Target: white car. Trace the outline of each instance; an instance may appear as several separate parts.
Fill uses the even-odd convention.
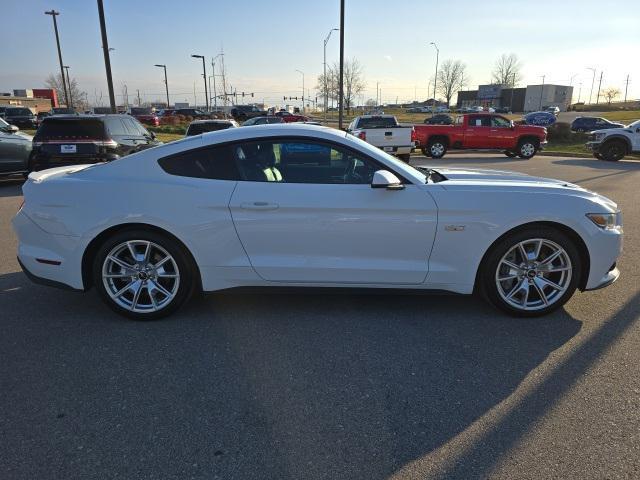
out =
[[[622,220],[617,205],[607,198],[566,182],[501,171],[445,168],[416,169],[347,133],[325,127],[287,124],[230,129],[187,138],[103,164],[63,167],[31,173],[23,188],[24,203],[12,222],[19,240],[18,260],[31,280],[83,291],[95,286],[113,310],[136,319],[152,319],[172,313],[196,291],[212,291],[244,286],[351,287],[439,290],[468,294],[478,290],[497,307],[515,315],[532,316],[545,314],[563,305],[577,289],[592,290],[611,284],[620,275],[615,263],[621,250]]]

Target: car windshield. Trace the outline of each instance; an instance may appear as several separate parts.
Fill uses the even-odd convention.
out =
[[[45,119],[35,135],[40,139],[56,139],[79,138],[104,139],[106,136],[104,125],[100,120],[91,118],[75,119],[64,119],[52,117]]]
[[[6,115],[9,116],[23,116],[32,115],[32,113],[29,109],[25,108],[8,108],[6,111]]]
[[[396,119],[393,117],[364,117],[359,120],[358,125],[358,129],[381,128],[390,128],[398,126]]]
[[[223,130],[231,127],[231,124],[226,122],[213,122],[211,123],[191,124],[188,129],[187,136],[198,135],[204,133],[215,131]]]
[[[133,108],[131,108],[131,114],[134,115],[151,115],[153,112],[151,108],[137,107]]]
[[[640,120],[638,120],[628,125],[627,128],[640,128]]]

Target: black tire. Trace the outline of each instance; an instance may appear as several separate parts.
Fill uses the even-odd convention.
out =
[[[410,154],[400,154],[396,156],[401,160],[407,163],[411,162],[410,161]]]
[[[603,160],[608,161],[619,161],[624,157],[627,152],[627,147],[622,141],[616,140],[610,140],[599,147],[599,152],[601,155]]]
[[[477,289],[488,302],[497,308],[513,316],[524,317],[538,317],[549,313],[559,308],[566,303],[575,291],[581,278],[582,268],[581,258],[577,247],[572,239],[559,230],[549,227],[527,227],[507,235],[492,246],[482,262],[477,279],[478,283]],[[548,240],[562,247],[570,260],[572,269],[570,279],[564,292],[556,298],[548,306],[534,310],[525,310],[516,308],[506,301],[498,291],[496,276],[499,263],[504,255],[516,245],[530,239],[541,239]]]
[[[502,152],[508,157],[510,158],[514,158],[518,155],[515,152],[507,151]]]
[[[429,141],[427,148],[430,157],[437,159],[442,158],[446,154],[447,150],[447,144],[442,140],[438,139],[434,139]]]
[[[523,139],[518,143],[517,150],[517,154],[520,158],[525,159],[529,159],[533,157],[537,153],[539,145],[537,141],[532,139]]]
[[[93,260],[92,268],[93,282],[104,302],[117,313],[134,320],[155,320],[172,314],[194,294],[199,283],[196,278],[197,269],[192,258],[183,246],[172,237],[154,231],[137,228],[133,228],[118,232],[106,240],[99,248]],[[137,312],[123,307],[111,298],[103,282],[102,273],[103,265],[108,254],[115,248],[125,242],[139,240],[152,242],[168,252],[175,262],[179,276],[179,282],[173,298],[159,309],[154,311]],[[150,293],[147,287],[146,294],[151,301]],[[126,277],[122,282],[128,282],[130,278]]]

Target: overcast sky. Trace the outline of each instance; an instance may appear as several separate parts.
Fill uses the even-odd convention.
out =
[[[522,61],[523,85],[540,83],[543,74],[547,83],[568,84],[573,76],[575,102],[582,82],[581,100],[588,98],[593,73],[585,67],[597,67],[596,90],[600,71],[604,71],[602,87],[616,86],[624,93],[626,74],[630,74],[629,98],[640,98],[640,9],[637,1],[625,0],[552,0],[522,1],[346,0],[345,56],[358,59],[363,66],[367,85],[364,98],[374,98],[378,81],[384,102],[391,102],[426,98],[428,81],[435,69],[435,50],[428,42],[435,41],[440,49],[440,61],[455,59],[465,62],[471,87],[490,82],[493,63],[503,53],[516,53]],[[194,81],[202,103],[201,63],[189,57],[191,53],[206,55],[209,75],[211,58],[224,48],[228,82],[239,91],[255,91],[257,99],[275,103],[284,95],[300,95],[303,77],[295,69],[305,72],[305,86],[315,96],[316,78],[322,72],[323,40],[331,28],[339,26],[339,0],[104,0],[110,47],[116,48],[111,57],[116,96],[126,82],[130,96],[138,89],[147,101],[164,98],[163,72],[153,64],[167,63],[171,101],[193,101]],[[96,3],[92,0],[2,0],[2,25],[0,33],[0,91],[41,87],[47,75],[59,71],[51,17],[42,13],[52,8],[62,12],[58,19],[64,61],[92,103],[102,93],[104,102],[108,102]],[[331,63],[339,58],[339,35],[335,31],[327,47],[327,61]]]

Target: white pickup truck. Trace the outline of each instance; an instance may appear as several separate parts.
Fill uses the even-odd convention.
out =
[[[640,153],[640,120],[638,120],[623,128],[611,128],[598,130],[591,132],[586,147],[592,151],[595,158],[608,161],[620,161],[626,154]]]
[[[394,115],[364,115],[355,118],[347,128],[347,132],[379,148],[388,153],[395,155],[403,161],[408,162],[410,158],[410,153],[415,149],[413,126],[401,126]]]

